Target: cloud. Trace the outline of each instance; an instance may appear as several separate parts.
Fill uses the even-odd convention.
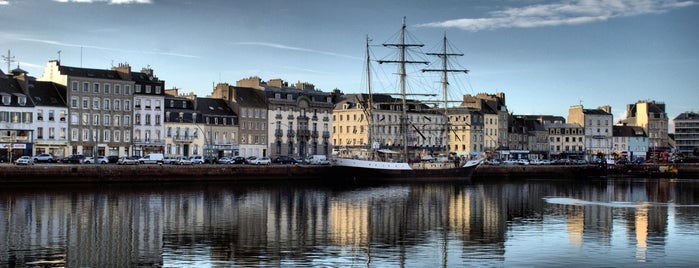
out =
[[[8,5],[11,3],[7,0],[0,0],[0,6],[4,5]]]
[[[152,54],[172,56],[178,57],[191,58],[199,58],[199,56],[171,52],[157,51],[128,50],[116,48],[96,46],[65,43],[57,41],[40,39],[29,38],[19,37],[12,37],[11,39],[28,42],[40,43],[59,46],[70,47],[78,47],[92,49],[103,50],[124,52],[131,53]]]
[[[670,10],[692,6],[698,3],[693,0],[682,1],[674,0],[574,0],[556,3],[532,5],[489,12],[490,17],[478,18],[466,18],[420,24],[416,26],[421,27],[457,28],[473,32],[477,31],[504,28],[529,28],[566,25],[578,25],[605,21],[613,18],[662,13]]]
[[[311,49],[295,47],[279,44],[260,42],[236,42],[232,45],[242,45],[257,46],[268,47],[287,50],[299,51],[312,53],[333,56],[342,57],[352,59],[362,59],[359,57],[325,51]]]
[[[54,0],[52,1],[63,3],[99,3],[118,4],[150,4],[154,1],[150,0]]]

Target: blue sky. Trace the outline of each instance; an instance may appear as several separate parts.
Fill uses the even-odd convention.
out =
[[[517,114],[552,114],[566,117],[569,106],[582,103],[587,109],[611,104],[615,120],[622,116],[626,105],[643,99],[665,102],[670,119],[682,112],[699,110],[699,0],[613,0],[605,1],[583,0],[551,1],[469,0],[370,0],[261,0],[255,1],[161,0],[0,0],[0,51],[5,56],[8,48],[21,68],[38,77],[47,61],[57,59],[59,50],[63,65],[103,69],[125,62],[136,70],[149,65],[169,87],[177,87],[204,96],[210,93],[214,82],[231,82],[256,75],[265,80],[280,78],[290,82],[310,82],[326,92],[337,88],[348,94],[365,91],[364,46],[367,34],[372,40],[372,52],[378,58],[388,57],[392,52],[380,46],[398,32],[403,15],[413,37],[424,44],[423,52],[437,52],[445,32],[453,47],[465,56],[459,58],[456,67],[470,69],[470,74],[452,77],[450,99],[458,99],[464,94],[505,92],[509,110]],[[376,65],[375,89],[382,92],[393,92],[395,66]],[[438,92],[438,77],[410,72],[411,90],[426,88]],[[0,69],[6,71],[7,65],[3,60]]]

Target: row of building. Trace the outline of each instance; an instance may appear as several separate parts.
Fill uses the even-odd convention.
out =
[[[307,83],[290,84],[280,79],[265,81],[255,77],[240,80],[234,85],[219,83],[207,98],[181,93],[179,89],[166,89],[164,81],[156,77],[149,67],[135,73],[127,63],[108,69],[96,69],[62,66],[59,61],[49,61],[39,79],[18,68],[7,74],[0,72],[0,158],[47,153],[60,157],[73,154],[96,155],[143,155],[156,152],[168,155],[203,155],[217,158],[234,155],[274,157],[284,155],[299,157],[319,154],[361,158],[369,156],[370,148],[391,150],[407,144],[414,152],[413,157],[442,154],[475,155],[486,153],[498,158],[582,158],[591,160],[595,157],[620,158],[658,157],[676,152],[691,156],[699,145],[699,116],[695,113],[684,113],[675,118],[675,149],[668,135],[668,120],[663,102],[643,101],[628,105],[626,119],[615,122],[609,106],[586,110],[582,105],[570,107],[567,119],[560,116],[512,115],[507,109],[504,93],[465,95],[460,105],[446,109],[429,106],[417,100],[407,100],[407,118],[403,118],[401,101],[388,95],[344,94],[340,91],[324,92]],[[399,134],[409,132],[407,141]]]

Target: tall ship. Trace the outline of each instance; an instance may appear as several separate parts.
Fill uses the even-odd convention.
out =
[[[378,64],[398,64],[398,69],[400,93],[385,93],[376,95],[396,95],[400,98],[387,100],[398,102],[393,107],[400,112],[393,135],[397,137],[399,146],[388,146],[384,143],[379,142],[374,133],[376,124],[385,119],[385,115],[380,118],[374,115],[374,109],[380,105],[372,92],[371,83],[371,56],[368,36],[366,46],[367,88],[369,93],[356,101],[363,106],[368,128],[368,138],[365,145],[367,153],[363,156],[349,155],[340,153],[332,159],[334,174],[357,181],[371,182],[388,181],[466,181],[470,179],[473,173],[482,162],[483,158],[473,159],[467,159],[447,152],[447,134],[451,131],[448,114],[448,74],[458,72],[468,73],[468,70],[460,70],[448,69],[448,57],[464,55],[447,52],[447,44],[446,33],[444,36],[442,53],[426,53],[442,59],[442,69],[422,69],[422,72],[440,72],[444,100],[442,116],[445,120],[432,120],[425,116],[418,128],[415,117],[408,115],[409,107],[418,107],[414,102],[409,104],[408,95],[419,95],[426,96],[435,94],[424,94],[420,93],[410,94],[406,93],[406,65],[413,64],[426,64],[430,62],[414,60],[408,53],[411,48],[424,46],[421,44],[406,43],[406,24],[404,16],[398,42],[383,44],[383,46],[396,49],[398,59],[392,60],[379,60]],[[442,130],[442,138],[436,139],[442,143],[440,147],[442,154],[429,153],[425,155],[425,150],[415,146],[409,146],[409,133],[426,138],[422,131],[427,123],[439,124],[438,129]]]

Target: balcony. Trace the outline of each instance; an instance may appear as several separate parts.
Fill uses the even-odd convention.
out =
[[[289,137],[293,137],[295,136],[295,132],[292,130],[288,130],[287,132],[287,136]]]
[[[311,137],[314,138],[318,138],[319,136],[319,132],[314,130],[314,131],[311,132]]]
[[[306,137],[310,136],[310,130],[299,130],[298,133],[299,136]]]
[[[276,114],[275,119],[282,119],[282,115],[280,114]]]
[[[275,132],[275,137],[279,138],[283,136],[283,131],[280,129],[276,129]]]
[[[323,136],[321,137],[326,138],[330,138],[330,132],[328,131],[323,131]]]
[[[176,135],[172,138],[174,142],[185,142],[190,143],[192,142],[194,138],[193,136],[183,135]]]

